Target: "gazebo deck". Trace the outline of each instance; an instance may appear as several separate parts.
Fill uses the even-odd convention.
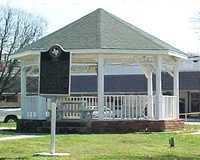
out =
[[[183,127],[183,121],[176,118],[177,114],[175,99],[177,97],[171,96],[163,96],[163,107],[166,108],[163,112],[163,120],[155,120],[156,113],[150,116],[148,114],[149,101],[154,97],[149,97],[146,95],[105,95],[104,98],[104,119],[98,118],[97,97],[93,96],[75,97],[60,97],[57,101],[58,105],[57,110],[57,133],[122,133],[140,131],[162,131],[166,129],[175,129]],[[41,120],[35,119],[38,112],[37,110],[34,111],[31,105],[30,108],[26,108],[27,115],[25,119],[18,120],[17,129],[20,132],[33,132],[46,133],[50,132],[50,119],[49,114],[46,113],[46,119]],[[30,97],[26,100],[29,102],[31,101],[33,105],[37,103],[43,97],[35,96]]]

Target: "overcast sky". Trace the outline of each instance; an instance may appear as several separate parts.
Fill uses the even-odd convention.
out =
[[[12,7],[22,8],[26,10],[35,14],[40,15],[46,18],[48,22],[48,28],[47,33],[50,33],[68,24],[89,13],[98,8],[102,8],[138,27],[161,39],[182,50],[186,52],[191,52],[200,53],[200,39],[199,41],[195,30],[196,24],[192,22],[192,18],[198,15],[198,12],[200,12],[200,0],[0,0],[0,5],[8,5]]]

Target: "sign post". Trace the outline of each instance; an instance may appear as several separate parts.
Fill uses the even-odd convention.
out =
[[[57,105],[54,101],[51,106],[51,135],[50,148],[50,152],[51,154],[55,154],[55,142],[56,128],[56,109]]]
[[[70,52],[65,52],[61,46],[59,45],[53,45],[49,50],[45,52],[41,52],[40,59],[40,95],[49,98],[51,98],[52,103],[51,104],[51,129],[50,148],[50,152],[48,153],[37,153],[33,155],[40,156],[67,156],[70,154],[68,153],[56,153],[55,141],[56,135],[56,108],[58,104],[57,101],[57,97],[59,96],[70,95],[70,86],[71,78],[70,74],[71,62]]]

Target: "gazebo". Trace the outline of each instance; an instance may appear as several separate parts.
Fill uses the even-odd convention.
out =
[[[18,123],[18,129],[21,131],[36,131],[40,132],[47,131],[49,102],[46,98],[39,95],[40,94],[32,95],[27,90],[27,81],[32,78],[35,86],[39,87],[40,57],[41,52],[46,51],[53,45],[58,44],[65,51],[70,52],[71,56],[71,69],[72,75],[74,70],[78,69],[83,71],[92,70],[97,72],[97,90],[96,95],[90,96],[85,95],[79,96],[64,96],[57,99],[61,105],[57,108],[58,116],[60,112],[62,125],[60,131],[58,123],[57,131],[66,132],[70,130],[64,122],[69,125],[69,121],[75,123],[87,122],[85,126],[91,131],[117,131],[148,130],[160,130],[168,128],[175,128],[182,127],[183,123],[179,118],[179,71],[178,66],[180,61],[187,58],[186,54],[170,45],[132,25],[113,15],[102,9],[98,9],[93,12],[64,27],[59,30],[48,35],[42,38],[23,49],[12,57],[18,59],[21,64],[21,96],[22,118]],[[138,64],[144,73],[147,79],[147,95],[104,95],[104,67],[107,64],[113,65],[118,64]],[[62,105],[65,101],[84,101],[85,108],[93,110],[92,117],[86,120],[80,120],[80,113],[71,113],[75,110],[80,108],[72,103],[70,106]],[[168,72],[173,78],[173,95],[162,95],[162,79],[161,72]],[[155,87],[153,87],[152,75],[156,77]]]

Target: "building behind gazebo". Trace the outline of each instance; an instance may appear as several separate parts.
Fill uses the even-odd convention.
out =
[[[98,9],[93,12],[57,31],[51,34],[46,36],[20,51],[13,57],[20,60],[21,64],[21,96],[22,118],[18,123],[18,129],[22,131],[30,131],[41,132],[46,130],[49,123],[48,116],[48,101],[39,95],[39,91],[40,55],[42,51],[46,51],[53,45],[58,44],[66,51],[71,52],[71,73],[75,75],[77,71],[97,73],[97,89],[93,96],[88,96],[83,94],[78,96],[62,97],[58,100],[60,104],[57,109],[58,113],[58,125],[57,130],[63,132],[69,132],[73,127],[74,131],[79,131],[82,125],[88,131],[122,131],[145,130],[161,130],[167,128],[175,128],[180,127],[184,124],[179,119],[179,76],[178,65],[181,59],[186,59],[187,57],[184,53],[168,44],[158,39],[130,24],[118,18],[102,9]],[[131,65],[136,63],[144,73],[147,79],[147,95],[116,95],[104,94],[104,68],[108,65],[114,67],[116,65]],[[161,78],[162,72],[168,72],[173,78],[173,95],[162,95],[162,89]],[[67,101],[80,102],[84,102],[85,109],[98,109],[92,113],[93,118],[85,120],[79,118],[81,113],[74,110],[80,110],[78,105],[71,104],[67,106],[62,103]],[[36,90],[32,91],[28,89],[27,84],[29,80],[35,83]],[[152,78],[155,74],[155,91],[153,91],[153,85]],[[37,94],[32,95],[33,92]],[[73,78],[71,83],[73,84]]]

